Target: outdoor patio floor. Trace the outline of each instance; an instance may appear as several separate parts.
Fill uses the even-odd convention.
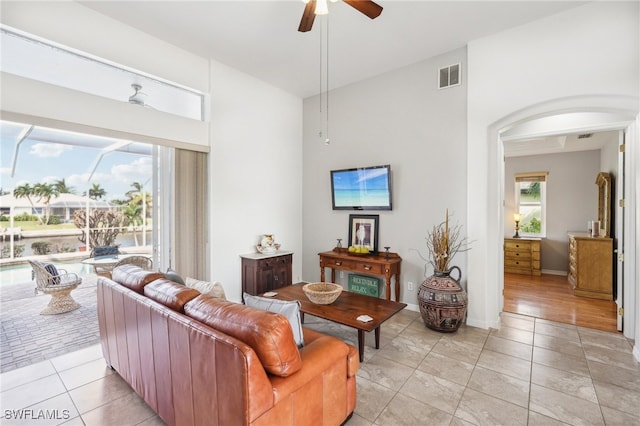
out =
[[[39,315],[40,311],[48,304],[51,296],[40,293],[34,294],[35,282],[30,282],[0,284],[0,318],[1,322],[0,337],[0,372],[4,373],[9,371],[53,358],[91,346],[99,343],[99,335],[96,305],[96,292],[97,276],[93,274],[82,275],[83,283],[70,294],[82,306],[77,310],[57,315]]]

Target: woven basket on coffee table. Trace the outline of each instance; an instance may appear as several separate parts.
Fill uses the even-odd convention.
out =
[[[318,282],[316,283],[311,283],[303,285],[303,291],[311,302],[317,304],[331,304],[337,299],[343,290],[342,286],[332,283]]]

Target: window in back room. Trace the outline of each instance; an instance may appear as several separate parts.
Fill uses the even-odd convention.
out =
[[[530,237],[545,237],[546,233],[546,182],[547,172],[534,172],[530,173],[519,173],[515,175],[515,200],[516,210],[520,215],[520,235]]]

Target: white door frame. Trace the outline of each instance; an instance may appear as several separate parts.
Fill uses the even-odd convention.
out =
[[[537,119],[572,113],[598,113],[609,114],[612,119],[605,123],[593,124],[584,123],[548,131],[554,133],[578,131],[586,129],[599,130],[624,130],[635,123],[636,129],[630,137],[628,148],[635,153],[640,151],[637,126],[640,101],[637,97],[614,95],[610,96],[582,96],[558,99],[531,106],[513,113],[493,123],[487,130],[488,156],[487,198],[489,201],[486,207],[487,227],[483,233],[487,236],[484,256],[482,250],[470,251],[468,255],[469,263],[486,283],[487,299],[481,309],[486,309],[483,316],[477,319],[490,327],[498,319],[503,304],[502,293],[504,286],[502,251],[504,235],[504,213],[503,209],[504,191],[504,170],[502,134],[523,125]],[[640,190],[634,182],[640,177],[640,160],[632,162],[627,177],[627,194],[638,194]],[[634,339],[637,343],[634,352],[640,360],[640,332],[639,315],[634,315],[634,319],[625,330],[625,336]],[[636,259],[626,259],[625,268],[633,275],[626,275],[631,286],[637,286],[640,281],[640,271]],[[640,227],[640,215],[636,212],[635,218],[626,230],[626,242],[635,244],[640,238],[637,232]],[[634,289],[633,300],[626,299],[626,306],[636,314],[640,305],[638,298],[640,292]]]

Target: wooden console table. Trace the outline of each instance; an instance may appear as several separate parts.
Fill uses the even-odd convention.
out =
[[[345,270],[373,275],[384,276],[386,281],[385,284],[385,294],[386,300],[390,300],[391,292],[391,278],[395,275],[395,301],[399,302],[400,289],[401,257],[396,253],[388,253],[388,257],[385,253],[360,255],[349,253],[347,249],[343,248],[336,248],[332,251],[319,253],[320,261],[321,281],[325,283],[325,268],[331,268],[331,282],[335,283],[335,270]]]

